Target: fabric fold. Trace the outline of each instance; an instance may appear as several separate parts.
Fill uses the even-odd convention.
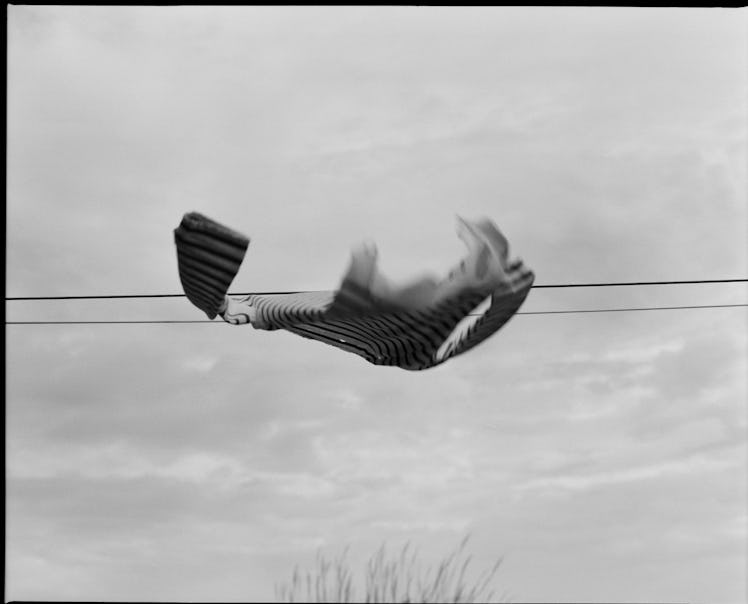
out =
[[[457,233],[467,247],[467,255],[442,279],[427,275],[400,285],[393,283],[378,268],[376,246],[366,245],[354,249],[349,266],[336,290],[271,295],[259,294],[231,298],[233,304],[252,306],[254,329],[283,330],[359,355],[374,365],[394,366],[416,371],[434,367],[477,346],[495,333],[514,316],[523,303],[534,281],[534,274],[520,259],[510,260],[508,241],[494,223],[487,219],[471,221],[458,217]],[[189,299],[213,319],[241,262],[249,239],[201,216],[199,220],[191,222],[188,235],[176,235],[182,282]],[[464,326],[464,321],[479,306],[487,301],[491,302],[486,311]],[[221,246],[215,244],[215,238],[221,239]]]
[[[184,215],[180,224],[174,231],[180,280],[187,298],[207,315],[210,320],[215,318],[231,283],[236,275],[243,260],[250,241],[248,237],[196,212],[192,212]]]

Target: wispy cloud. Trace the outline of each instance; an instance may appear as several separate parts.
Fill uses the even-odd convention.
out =
[[[742,466],[739,460],[728,461],[706,460],[702,458],[696,457],[691,459],[666,462],[631,468],[625,470],[581,475],[564,475],[541,479],[536,479],[516,486],[518,490],[553,488],[564,490],[583,490],[621,483],[658,479],[672,475],[683,474],[695,475],[700,473],[731,469],[737,470]]]

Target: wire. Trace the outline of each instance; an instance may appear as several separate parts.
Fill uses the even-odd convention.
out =
[[[210,320],[104,320],[100,321],[6,321],[6,325],[79,325],[112,324],[179,324],[202,323],[208,323],[221,324]]]
[[[555,311],[533,311],[517,312],[516,315],[539,315],[562,314],[598,313],[617,312],[640,311],[669,310],[702,309],[748,307],[748,303],[742,304],[706,305],[676,306],[600,309],[559,310]],[[77,325],[90,324],[190,324],[199,323],[220,325],[224,323],[204,319],[202,320],[127,320],[77,321],[6,321],[6,325],[64,325],[73,324]],[[469,313],[469,316],[481,316],[477,313]]]
[[[738,278],[736,279],[693,280],[666,281],[621,282],[595,283],[560,284],[534,285],[530,287],[537,289],[548,288],[563,288],[586,287],[603,287],[626,286],[661,285],[705,284],[743,282],[748,282],[748,278]]]
[[[151,298],[182,298],[187,296],[184,294],[130,294],[126,295],[95,295],[73,296],[48,296],[26,297],[6,297],[5,301],[21,301],[58,300],[74,300],[97,299],[128,299]],[[226,295],[244,296],[249,295],[278,295],[303,293],[299,291],[290,291],[286,292],[258,292],[236,293],[231,293]]]
[[[667,307],[650,307],[628,308],[604,309],[565,310],[551,311],[535,311],[517,312],[516,314],[528,315],[549,314],[593,313],[636,311],[671,310],[698,309],[717,308],[748,307],[748,303],[740,304],[708,305],[673,306]]]
[[[725,283],[748,282],[748,278],[731,279],[690,280],[670,281],[611,282],[595,283],[575,283],[534,285],[530,288],[537,289],[566,288],[635,286],[660,285],[707,284]],[[121,295],[92,295],[70,296],[46,296],[24,297],[6,297],[5,301],[69,300],[96,299],[127,299],[150,298],[173,298],[186,297],[185,294],[125,294]],[[274,292],[255,292],[233,293],[228,295],[244,296],[249,295],[282,295],[304,293],[299,291],[276,291]]]

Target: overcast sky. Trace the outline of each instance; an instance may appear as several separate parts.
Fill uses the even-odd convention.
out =
[[[9,6],[8,16],[7,296],[180,293],[172,231],[187,211],[199,211],[253,238],[232,291],[334,289],[357,242],[375,241],[384,273],[401,280],[424,271],[443,274],[464,252],[455,232],[455,215],[492,218],[536,275],[536,284],[746,277],[748,42],[744,9],[265,8]],[[409,540],[427,561],[446,553],[468,532],[476,571],[504,556],[496,587],[519,601],[637,601],[744,602],[747,594],[746,308],[517,316],[488,342],[438,368],[419,373],[372,366],[360,358],[290,334],[223,325],[7,326],[7,599],[260,600],[321,550],[332,557],[349,545],[353,564],[385,542],[395,550]],[[532,291],[522,311],[746,303],[745,284]],[[7,320],[200,319],[205,316],[183,299],[127,301],[7,302]]]

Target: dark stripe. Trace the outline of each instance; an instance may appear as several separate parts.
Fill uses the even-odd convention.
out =
[[[242,259],[245,255],[248,244],[248,240],[227,242],[207,234],[192,232],[181,228],[174,231],[175,241],[180,245],[201,247],[233,260]]]
[[[183,229],[198,234],[203,234],[230,244],[236,244],[243,241],[249,242],[249,238],[242,234],[196,212],[192,212],[184,215],[182,220],[178,228]]]
[[[522,304],[528,292],[518,294],[497,296],[492,299],[492,304],[488,311],[459,343],[454,352],[451,356],[455,356],[473,348],[484,341],[495,333],[511,319]]]
[[[381,333],[380,340],[385,343],[389,351],[390,364],[395,365],[400,365],[407,360],[407,349],[403,342],[398,337],[393,325],[389,322],[387,317],[382,316],[370,317],[367,319],[378,327]]]
[[[387,316],[388,321],[391,321],[396,328],[397,337],[403,344],[411,360],[408,365],[421,365],[429,362],[431,355],[431,344],[425,342],[418,336],[422,335],[415,328],[411,321],[406,321],[402,315],[391,314]]]
[[[386,340],[381,337],[380,329],[379,328],[374,321],[364,318],[361,320],[362,328],[371,341],[371,345],[376,349],[380,362],[393,357],[393,349]]]
[[[365,340],[367,346],[375,350],[375,356],[379,358],[383,358],[387,356],[381,340],[379,339],[378,334],[374,333],[374,328],[364,320],[356,322],[338,319],[334,323],[356,334],[357,338]]]
[[[404,357],[404,350],[402,350],[401,343],[388,337],[387,333],[391,331],[390,325],[384,325],[380,317],[368,316],[364,320],[371,330],[383,354],[383,357],[378,364],[382,364],[397,365],[400,359]]]
[[[280,325],[285,324],[294,324],[295,322],[291,320],[288,320],[287,315],[284,308],[281,306],[270,302],[267,306],[272,321]]]
[[[413,313],[406,313],[391,316],[401,327],[401,336],[414,350],[417,354],[420,360],[418,364],[430,363],[434,353],[438,348],[440,343],[433,340],[427,329]]]
[[[328,333],[333,334],[338,337],[356,342],[364,349],[369,350],[370,343],[369,339],[364,335],[352,333],[343,326],[338,325],[337,322],[326,322],[322,324],[309,324],[306,326],[315,328]]]
[[[340,342],[337,338],[331,337],[323,333],[319,333],[311,326],[306,324],[303,326],[294,326],[288,330],[306,338],[322,342],[347,351],[352,352],[364,357],[368,360],[368,351],[353,344],[346,342]]]
[[[478,294],[472,294],[468,296],[463,296],[450,304],[449,301],[441,306],[442,316],[449,316],[448,331],[443,332],[443,336],[442,341],[439,347],[444,344],[457,328],[461,321],[467,317],[471,311],[479,305],[487,296],[478,299]],[[464,340],[466,334],[463,334],[460,339],[450,344],[444,356],[440,361],[436,359],[437,348],[433,356],[433,364],[437,365],[456,355],[455,351]],[[468,331],[473,327],[471,326]]]
[[[410,366],[418,364],[419,351],[415,348],[421,348],[420,344],[415,339],[407,337],[407,331],[404,331],[401,323],[394,314],[389,314],[382,318],[390,327],[391,340],[399,344],[402,348],[402,361],[406,364]]]
[[[302,296],[294,296],[283,300],[263,299],[263,307],[268,313],[270,320],[279,325],[314,322],[320,320],[324,314],[326,305],[323,306],[315,305],[314,301],[304,300]]]
[[[178,262],[185,266],[190,268],[197,272],[205,274],[211,277],[221,283],[225,283],[227,289],[235,275],[235,271],[227,271],[222,268],[213,266],[199,258],[196,258],[183,250],[179,252]]]
[[[305,299],[299,297],[290,298],[287,304],[293,317],[302,322],[306,322],[306,320],[316,320],[322,315],[323,309],[316,305],[315,300]]]
[[[184,290],[187,295],[198,295],[208,300],[212,300],[219,296],[216,295],[216,289],[211,287],[207,287],[190,275],[182,273],[180,273],[180,279]]]
[[[214,239],[209,239],[178,230],[174,232],[176,241],[179,246],[196,248],[206,252],[214,254],[221,257],[230,262],[241,263],[246,253],[246,246],[233,246]]]
[[[201,271],[196,267],[182,263],[179,267],[180,278],[183,275],[189,276],[192,280],[197,281],[206,289],[212,289],[223,292],[221,295],[225,295],[228,289],[228,285],[225,280],[220,280],[211,276],[207,273]]]
[[[228,322],[233,325],[240,325],[247,324],[251,323],[249,315],[245,313],[241,313],[230,314],[226,312],[223,317],[224,319],[228,319]],[[244,317],[247,321],[245,323],[241,323],[237,321],[235,324],[231,319],[236,319],[240,317]]]
[[[435,331],[440,342],[443,342],[445,335],[450,333],[452,328],[450,326],[452,325],[442,313],[437,312],[433,309],[425,310],[414,311],[415,315],[419,318],[420,322],[424,324],[434,325],[438,326],[438,330]]]
[[[433,328],[433,317],[425,314],[419,311],[409,311],[406,316],[412,321],[412,329],[423,337],[428,343],[429,347],[437,350],[444,338],[439,336],[442,335]]]
[[[448,334],[452,332],[457,325],[467,313],[460,310],[458,306],[454,304],[441,304],[438,308],[436,312],[438,312],[439,316],[443,317],[446,322],[449,329]]]
[[[204,251],[192,246],[177,246],[178,255],[185,256],[196,262],[209,266],[227,275],[228,279],[233,279],[240,266],[240,262],[229,261],[211,252]]]
[[[190,301],[196,300],[211,307],[219,305],[215,301],[217,297],[211,294],[213,293],[191,283],[188,278],[183,278],[182,283],[185,293]]]
[[[422,344],[424,351],[421,363],[420,364],[424,366],[432,363],[434,355],[438,349],[438,346],[433,343],[431,338],[424,333],[422,333],[418,340]]]

